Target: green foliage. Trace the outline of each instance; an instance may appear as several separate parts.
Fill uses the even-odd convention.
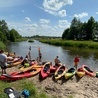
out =
[[[4,21],[6,20],[1,20],[0,23],[0,33],[1,37],[0,35],[0,41],[4,42],[4,43],[8,41],[10,41],[14,42],[20,39],[21,39],[21,35],[14,29],[10,30],[9,29],[6,22]]]
[[[34,40],[33,39],[29,39],[28,42],[34,42]]]
[[[62,39],[77,40],[92,40],[96,37],[98,41],[98,22],[95,21],[93,17],[90,17],[90,18],[87,22],[83,23],[78,19],[75,17],[74,17],[71,23],[70,28],[68,28],[65,30],[64,31],[62,35]]]
[[[4,43],[0,41],[0,49],[5,49],[6,47]]]

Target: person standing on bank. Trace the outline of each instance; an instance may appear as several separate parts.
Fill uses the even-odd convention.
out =
[[[30,61],[31,61],[31,52],[30,54],[31,50],[31,45],[29,48],[28,56]]]
[[[80,59],[78,55],[74,58],[74,66],[76,69],[77,71],[77,67],[79,63]]]
[[[39,52],[39,62],[43,61],[42,60],[42,54],[40,50]]]
[[[2,74],[6,74],[7,62],[7,56],[4,54],[4,50],[0,50],[0,65],[2,70]]]
[[[55,66],[59,66],[60,60],[59,61],[59,56],[56,56],[55,60],[54,58]]]

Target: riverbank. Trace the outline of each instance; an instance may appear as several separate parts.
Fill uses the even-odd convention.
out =
[[[78,76],[73,76],[72,78],[67,81],[63,80],[59,80],[56,82],[53,80],[52,75],[46,78],[45,80],[41,81],[39,79],[39,74],[35,76],[27,79],[25,79],[23,80],[28,82],[26,83],[31,83],[35,85],[36,88],[37,86],[38,92],[42,92],[42,91],[46,92],[47,95],[51,97],[49,98],[97,98],[98,96],[98,78],[93,78],[89,76],[85,76],[82,78],[80,79],[76,77]],[[10,68],[6,71],[9,73],[13,71],[11,70],[16,71],[16,70],[18,71],[20,70],[16,67],[11,67],[13,68]],[[10,85],[11,83],[13,87],[16,87],[15,85],[17,82],[17,88],[18,87],[20,82],[18,81],[10,83]],[[37,98],[41,98],[43,97],[39,97]],[[49,97],[44,97],[47,98]]]
[[[98,49],[98,42],[88,41],[81,41],[69,40],[55,39],[41,39],[40,42],[49,44],[59,46],[64,46],[73,47],[84,48],[97,49]]]

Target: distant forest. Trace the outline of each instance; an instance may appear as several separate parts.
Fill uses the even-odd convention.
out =
[[[6,22],[4,21],[6,20],[0,20],[0,41],[4,43],[9,42],[7,41],[14,42],[21,38],[22,36],[14,29],[9,30],[9,29]]]
[[[96,20],[92,17],[90,17],[90,19],[86,22],[84,22],[84,23],[79,20],[81,19],[77,19],[75,16],[71,22],[71,23],[70,27],[64,30],[64,32],[62,32],[62,39],[65,40],[65,39],[70,40],[98,40],[98,21],[94,21]],[[9,29],[6,22],[4,21],[6,20],[0,20],[0,41],[5,43],[6,42],[10,41],[11,42],[19,41],[17,40],[22,38],[22,36],[14,29],[9,30]],[[45,38],[49,37],[47,38],[51,38],[53,37],[51,35],[51,37],[47,36],[43,36],[35,35],[37,36],[26,37],[29,38]],[[52,38],[59,38],[61,37],[54,37]]]
[[[98,40],[98,21],[94,21],[96,20],[92,17],[90,17],[90,19],[86,22],[84,22],[84,23],[80,21],[80,20],[75,17],[74,17],[72,21],[71,22],[70,28],[65,29],[62,35],[62,39],[73,40]]]

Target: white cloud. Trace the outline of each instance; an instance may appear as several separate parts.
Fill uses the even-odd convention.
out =
[[[26,27],[37,27],[39,26],[35,23],[31,24],[25,24]]]
[[[68,4],[72,5],[73,3],[73,1],[71,0],[44,0],[43,4],[43,8],[39,7],[40,8],[49,13],[53,15],[62,17],[66,16],[66,10],[61,9]]]
[[[58,12],[60,14],[58,15],[62,17],[66,16],[66,10],[62,10]]]
[[[44,0],[43,5],[44,9],[56,11],[60,10],[62,7],[68,4],[72,4],[74,2],[71,0]]]
[[[46,36],[62,36],[62,34],[64,30],[65,29],[69,27],[70,23],[66,20],[59,20],[56,24],[58,25],[51,25],[51,21],[47,19],[40,19],[38,24],[30,22],[26,23],[25,24],[20,22],[21,23],[11,22],[7,22],[8,24],[8,26],[11,30],[13,28],[18,31],[19,34],[23,36],[31,36],[35,35]]]
[[[88,16],[88,13],[86,12],[84,12],[80,14],[75,14],[74,17],[78,18],[82,18]]]
[[[60,28],[64,30],[65,29],[70,27],[70,23],[66,20],[59,20],[58,23],[58,25],[54,27],[56,28]]]
[[[31,22],[31,19],[29,17],[25,17],[25,21],[27,22]]]
[[[48,24],[50,21],[51,20],[45,19],[40,19],[40,23]]]

